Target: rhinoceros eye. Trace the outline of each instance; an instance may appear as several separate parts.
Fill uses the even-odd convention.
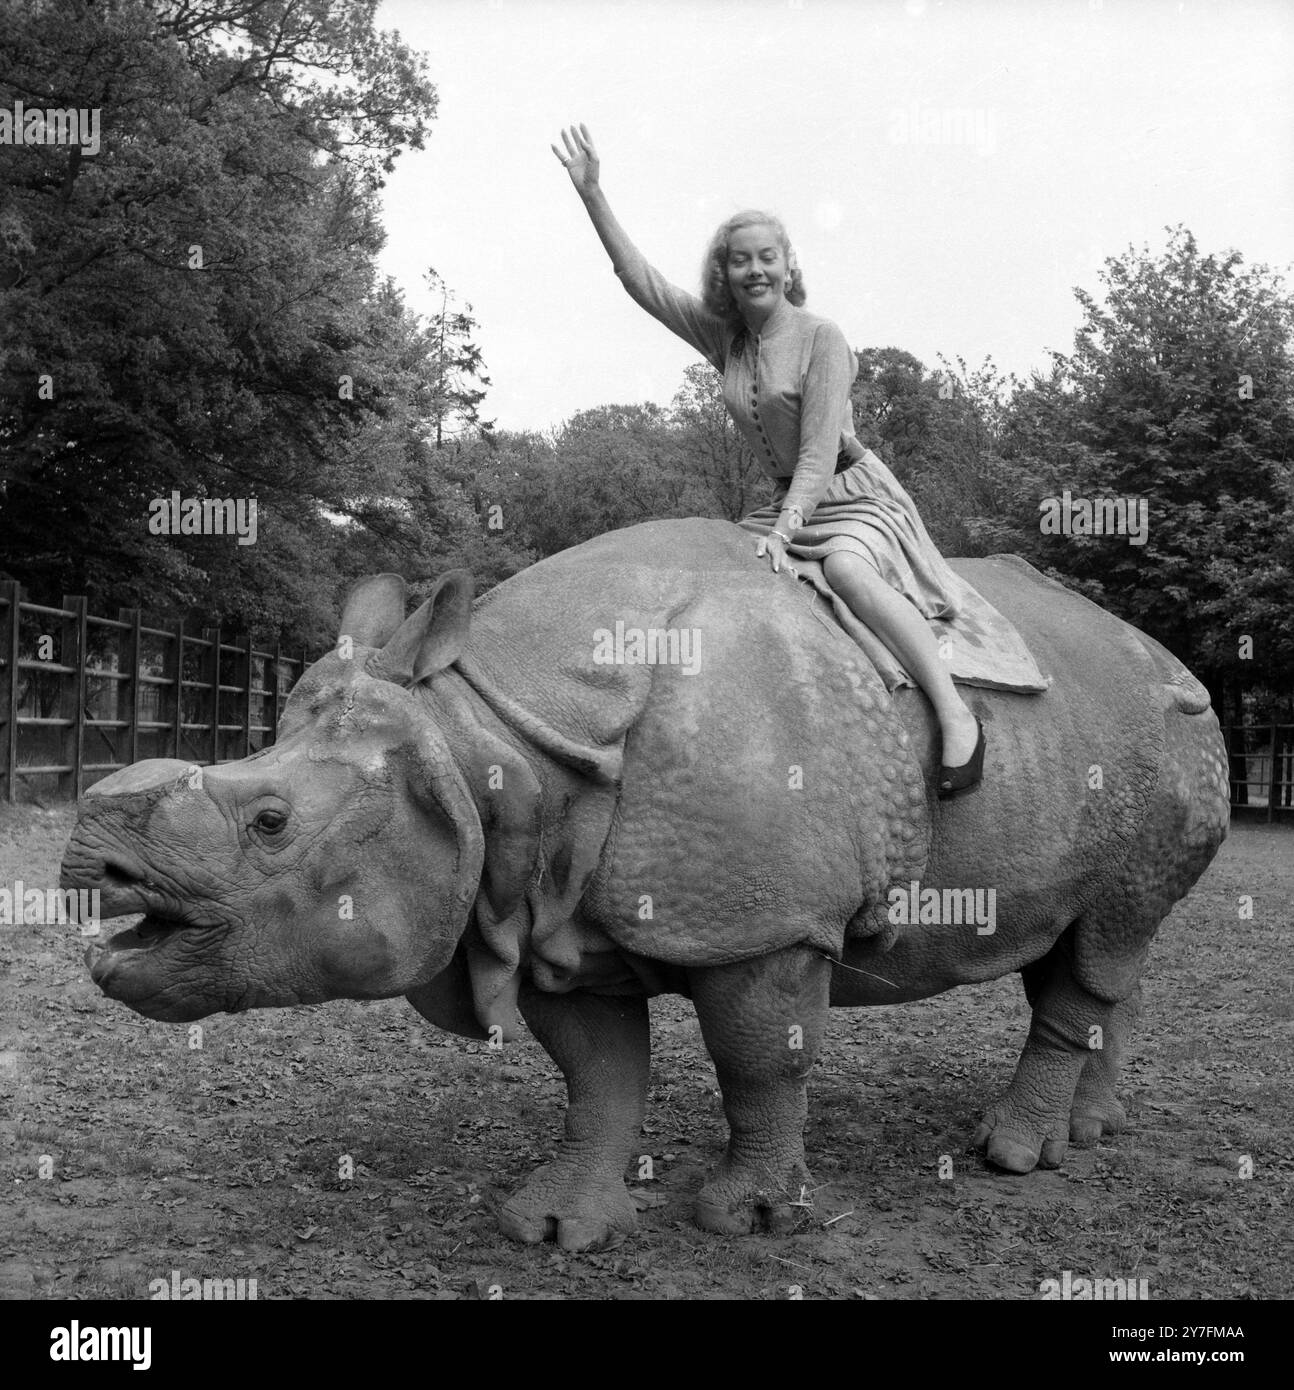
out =
[[[267,835],[277,834],[286,825],[287,817],[282,811],[268,809],[260,812],[253,821],[253,827],[260,832]]]

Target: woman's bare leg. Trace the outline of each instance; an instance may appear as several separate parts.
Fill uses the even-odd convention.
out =
[[[958,693],[925,619],[905,596],[891,587],[867,561],[850,551],[835,551],[824,558],[824,571],[832,589],[847,602],[857,617],[875,631],[895,653],[932,702],[941,727],[943,742],[941,760],[946,766],[960,766],[974,754],[978,733],[977,721]]]

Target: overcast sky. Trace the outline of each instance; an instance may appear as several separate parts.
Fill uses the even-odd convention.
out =
[[[670,400],[695,353],[634,305],[615,278],[573,188],[548,147],[567,123],[586,122],[602,156],[602,187],[630,235],[666,277],[695,292],[703,248],[716,225],[739,207],[769,208],[785,220],[805,274],[809,309],[837,321],[854,347],[901,346],[935,369],[939,353],[1022,373],[1047,364],[1046,349],[1069,350],[1079,317],[1072,286],[1097,290],[1100,261],[1132,244],[1163,247],[1165,224],[1185,223],[1206,251],[1232,248],[1287,272],[1294,257],[1294,5],[1287,0],[977,0],[626,0],[382,0],[377,22],[427,54],[441,104],[425,151],[403,154],[384,194],[389,241],[381,262],[420,312],[432,308],[422,275],[432,265],[474,312],[492,386],[483,411],[504,429],[544,428],[598,403]]]

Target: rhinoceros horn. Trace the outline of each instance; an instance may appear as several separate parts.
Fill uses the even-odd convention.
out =
[[[391,572],[359,579],[348,592],[339,630],[340,637],[348,636],[358,645],[382,648],[404,620],[407,587],[403,577]]]

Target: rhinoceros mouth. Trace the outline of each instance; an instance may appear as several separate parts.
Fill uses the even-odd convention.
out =
[[[86,952],[86,960],[97,983],[110,965],[120,965],[129,957],[138,957],[156,950],[181,937],[197,938],[222,928],[209,924],[196,924],[151,911],[129,927],[115,934],[105,942],[92,944]]]
[[[192,932],[213,930],[211,926],[199,926],[156,913],[148,913],[132,926],[115,934],[105,943],[108,951],[135,950],[151,950],[178,932]]]
[[[120,1000],[146,1016],[171,1021],[184,1021],[205,1016],[221,1006],[205,1002],[195,1007],[171,997],[175,980],[182,980],[187,952],[191,946],[201,952],[203,943],[225,930],[223,926],[190,923],[158,913],[150,913],[102,943],[91,943],[83,956],[93,982],[107,996]],[[222,1005],[229,1010],[241,1006],[236,1002]]]

